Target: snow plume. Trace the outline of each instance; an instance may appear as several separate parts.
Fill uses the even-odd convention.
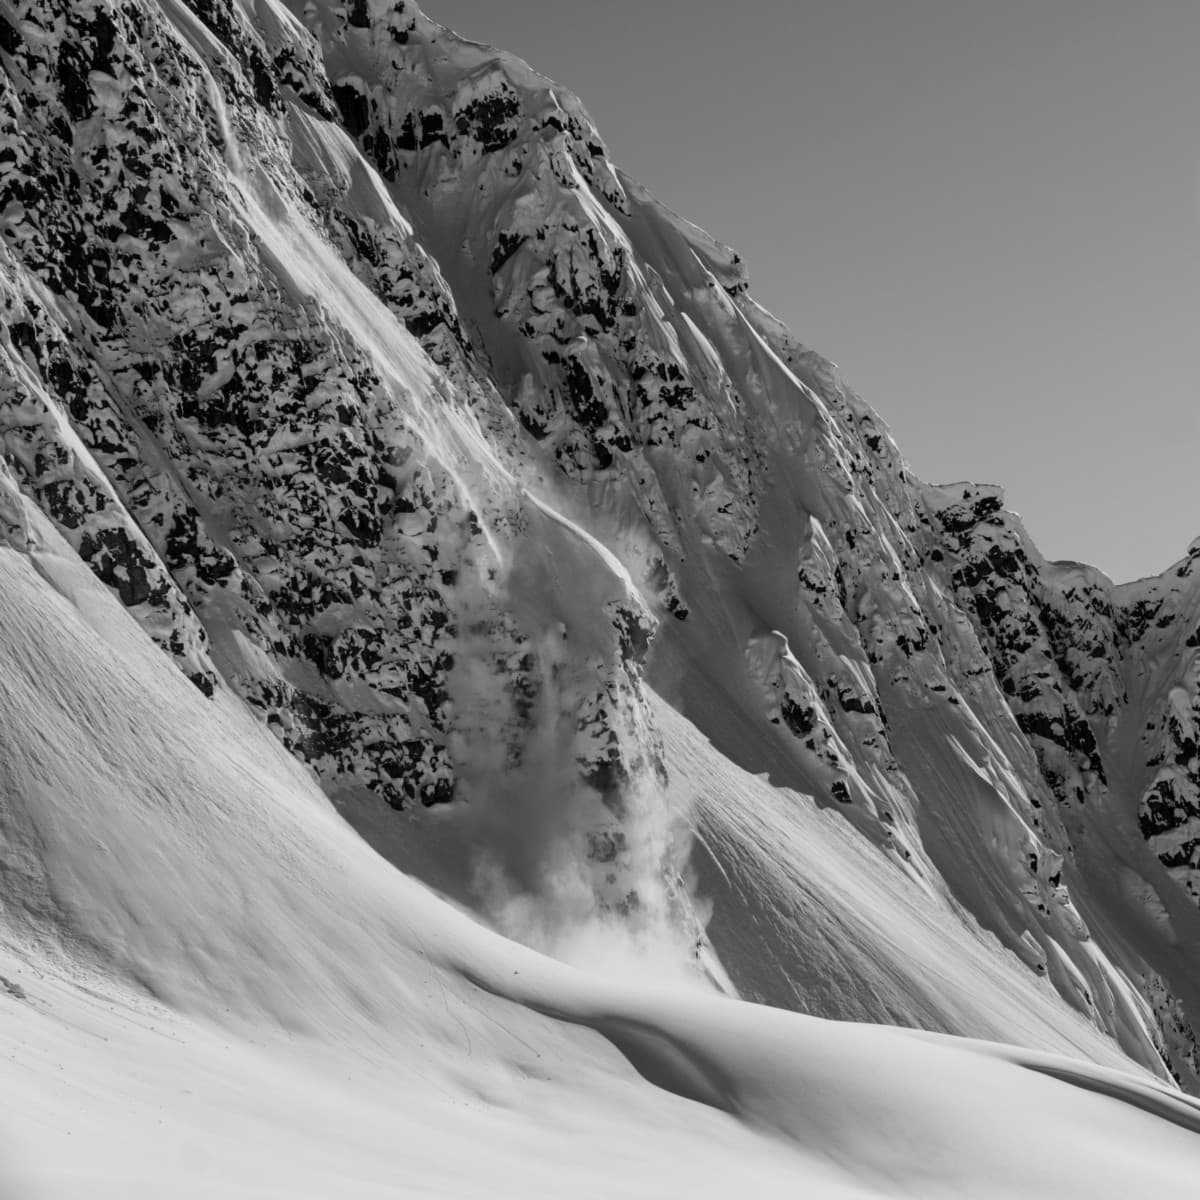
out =
[[[503,595],[491,597],[490,612],[461,627],[451,688],[458,718],[454,755],[472,860],[470,886],[480,907],[506,935],[570,962],[675,976],[696,970],[703,929],[688,879],[689,816],[667,802],[658,741],[642,690],[639,661],[652,626],[620,564],[586,533],[535,501],[525,505],[515,558],[504,573]]]

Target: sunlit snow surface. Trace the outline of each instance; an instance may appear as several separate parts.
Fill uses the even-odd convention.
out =
[[[5,846],[4,1087],[0,1090],[7,1194],[16,1197],[494,1195],[720,1195],[737,1188],[757,1195],[1096,1196],[1161,1195],[1200,1168],[1200,1109],[1149,1080],[1053,1056],[877,1026],[828,1022],[721,997],[697,982],[647,982],[631,949],[629,973],[600,975],[552,961],[489,932],[386,864],[346,826],[296,766],[233,702],[207,703],[164,658],[44,522],[31,511],[32,557],[0,548],[0,773]],[[990,986],[908,915],[906,950],[939,961],[959,994]],[[896,924],[884,906],[917,902],[883,882],[856,895],[865,929],[875,917],[881,953]],[[1047,1000],[1044,1032],[1104,1057],[1101,1038]]]
[[[1015,729],[1004,747],[971,715],[934,707],[923,689],[948,693],[944,675],[898,680],[891,720],[924,796],[832,727],[822,732],[837,770],[870,804],[841,811],[775,783],[831,784],[835,769],[781,749],[768,719],[810,688],[783,581],[834,569],[824,518],[887,524],[851,487],[820,398],[792,374],[790,342],[747,300],[726,253],[599,160],[590,191],[575,165],[548,215],[527,195],[511,229],[579,211],[637,259],[657,338],[686,350],[729,404],[727,438],[738,449],[729,370],[763,423],[773,488],[757,513],[719,471],[665,464],[662,479],[704,517],[686,533],[689,595],[715,595],[684,627],[663,622],[654,682],[688,681],[647,702],[663,738],[669,785],[639,776],[624,800],[643,906],[639,920],[605,913],[553,824],[575,812],[541,777],[528,797],[488,740],[487,715],[459,712],[467,803],[414,822],[352,796],[337,810],[225,685],[205,700],[0,470],[0,665],[0,1044],[0,1195],[13,1197],[698,1196],[1140,1196],[1175,1194],[1200,1168],[1200,1108],[1139,1071],[1117,1046],[1157,1066],[1145,1005],[1092,940],[1063,888],[1044,923],[1019,924],[1014,888],[1038,889],[1026,868],[1032,840]],[[561,639],[566,615],[579,659],[602,661],[600,607],[637,590],[624,559],[640,552],[624,500],[584,529],[585,493],[558,496],[539,469],[504,458],[439,370],[260,163],[248,161],[212,68],[227,53],[180,2],[161,9],[191,49],[222,139],[232,203],[279,289],[354,340],[464,498],[504,496],[525,525],[524,542],[488,542],[514,603]],[[345,181],[355,209],[408,226],[345,132],[294,104],[285,122],[296,162]],[[860,608],[890,604],[875,624],[893,632],[939,596],[914,597],[892,549],[872,558]],[[539,890],[527,896],[465,848],[502,839],[539,857]],[[486,911],[496,928],[555,956],[507,940],[395,868],[396,862]],[[875,688],[832,620],[818,659]],[[490,52],[462,48],[431,66],[452,81],[488,67]],[[668,917],[682,890],[709,921],[707,938]],[[662,878],[677,860],[682,834],[694,838],[693,880]],[[276,31],[295,23],[271,0],[244,8]],[[490,294],[464,289],[469,319],[492,320]],[[362,43],[337,36],[327,53],[356,69]],[[1090,989],[1100,998],[1096,1024],[1063,998]],[[1171,641],[1144,687],[1169,686]],[[536,92],[550,86],[508,58],[503,68]],[[344,16],[339,5],[294,5],[318,19]],[[429,180],[428,208],[458,202]],[[1164,939],[1196,917],[1163,914]],[[64,430],[79,463],[95,465],[70,428]],[[730,760],[761,762],[771,778],[742,771]],[[874,813],[895,803],[894,837]],[[859,1023],[823,1021],[803,1012],[837,1012]],[[959,1041],[921,1028],[996,1039]]]

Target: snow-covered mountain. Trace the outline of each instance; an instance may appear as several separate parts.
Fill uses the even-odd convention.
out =
[[[336,1053],[361,1064],[362,1088],[343,1088],[367,1129],[380,1129],[392,1055],[450,1122],[456,1103],[511,1110],[524,1130],[569,1098],[579,1124],[537,1143],[561,1167],[588,1141],[586,1114],[627,1140],[631,1112],[663,1138],[627,1176],[584,1153],[595,1194],[659,1193],[671,1155],[696,1153],[692,1100],[786,1134],[828,1195],[991,1186],[1000,1194],[1126,1194],[1138,1171],[1194,1168],[1194,1109],[1172,1087],[1200,1090],[1200,544],[1160,577],[1118,586],[1091,567],[1042,559],[996,487],[915,479],[877,415],[751,298],[741,261],[620,173],[579,100],[509,55],[462,39],[402,0],[4,0],[0,7],[0,632],[0,929],[19,1060],[44,1099],[12,1118],[43,1164],[13,1168],[32,1190],[65,1113],[80,1113],[97,1172],[128,1182],[103,1147],[137,1137],[165,1084],[144,1078],[111,1113],[87,1110],[89,1088],[112,1086],[121,1046],[194,1075],[214,1032],[270,1042],[268,1079],[246,1102],[259,1119],[297,1089],[266,1141],[274,1154],[308,1136]],[[711,1144],[689,1169],[713,1190],[737,1176],[722,1154],[755,1153],[790,1188],[800,1166],[757,1132],[709,1115]],[[1013,1121],[1042,1147],[1017,1169],[982,1147],[993,1108],[952,1117],[962,1088],[991,1088],[1029,1110]],[[362,1162],[363,1195],[396,1163],[339,1135],[288,1186],[313,1193]],[[1024,1045],[1022,1052],[825,1024],[700,996],[708,988],[805,1014]],[[226,1044],[193,1108],[214,1113],[260,1068]],[[483,932],[382,861],[387,859],[515,939],[591,973],[582,976]],[[1159,1164],[1088,1146],[1087,1124],[1164,1142]],[[480,1178],[414,1171],[420,1185],[469,1196]],[[925,1068],[932,1078],[902,1121],[893,1089]],[[252,1176],[270,1156],[243,1148],[235,1124],[221,1145]],[[493,1113],[461,1116],[497,1154],[505,1123]],[[75,1085],[44,1084],[50,1056],[81,1062]],[[893,1133],[876,1143],[856,1124],[868,1109]],[[146,1186],[183,1179],[164,1154]],[[169,1053],[145,1032],[152,1020],[173,1031]],[[90,1030],[116,1041],[109,1051],[75,1045]],[[624,1063],[675,1095],[652,1098]],[[663,1000],[663,975],[696,994]],[[949,1127],[964,1153],[938,1157]],[[284,1035],[323,1047],[304,1060]]]

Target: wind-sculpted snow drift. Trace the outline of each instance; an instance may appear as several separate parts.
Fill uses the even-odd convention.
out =
[[[1091,567],[1043,561],[994,486],[923,484],[908,471],[881,420],[751,298],[741,261],[618,172],[580,101],[509,55],[460,39],[402,0],[137,0],[4,0],[0,19],[0,577],[21,578],[25,605],[70,603],[118,647],[87,662],[120,709],[137,679],[200,736],[263,749],[267,730],[381,854],[536,947],[594,967],[632,956],[643,973],[675,970],[745,997],[819,1016],[898,1024],[1128,1063],[1200,1088],[1194,1027],[1200,1016],[1200,547],[1158,578],[1117,586]],[[172,921],[156,924],[157,885],[128,882],[159,860],[75,862],[125,809],[78,796],[82,832],[55,840],[84,774],[33,767],[6,776],[0,901],[13,954],[51,944],[185,1007],[190,988],[214,988],[206,938],[236,975],[247,944],[266,959],[250,1010],[294,1027],[287,954],[321,955],[293,929],[274,955],[249,903],[245,944],[188,927],[194,958],[175,967]],[[628,997],[586,1017],[654,1081],[772,1128],[780,1123],[679,1027],[647,1026]],[[190,832],[183,843],[249,837],[258,813],[231,776],[216,819],[176,811],[202,800],[220,745],[148,784],[132,750],[150,713],[138,709],[91,748],[144,783]],[[373,965],[351,989],[324,996],[332,1026],[347,1003],[368,1026],[386,1009],[425,1001]],[[393,905],[365,847],[318,886],[330,907]],[[206,844],[194,902],[262,863]],[[464,950],[452,968],[546,1014],[582,1020],[573,1000],[507,991]],[[11,721],[9,761],[46,759],[36,724]],[[2,619],[0,639],[16,655],[51,627]],[[351,942],[368,958],[392,953],[383,914]],[[262,768],[275,790],[310,786],[281,752]],[[45,690],[81,686],[40,643]],[[449,918],[409,896],[417,942]],[[321,858],[317,840],[288,869],[294,884]],[[117,889],[108,917],[88,916],[89,897]],[[169,661],[189,697],[160,683]]]
[[[1028,1036],[1093,1060],[835,1021],[565,967],[483,929],[380,859],[337,815],[304,772],[223,687],[208,699],[177,672],[29,501],[22,504],[27,551],[0,548],[0,785],[5,874],[0,976],[5,1085],[0,1091],[0,1192],[26,1200],[102,1195],[371,1197],[399,1192],[459,1197],[553,1195],[566,1184],[579,1196],[725,1195],[739,1187],[765,1197],[1000,1196],[1088,1199],[1166,1193],[1200,1166],[1197,1105],[1141,1074],[1098,1031],[1036,991],[1028,992]],[[925,915],[899,888],[855,877],[863,849],[817,823],[807,831],[838,864],[853,917],[903,939]],[[976,965],[956,946],[942,964],[960,987],[986,959],[978,944]],[[666,740],[710,773],[696,740],[667,719]],[[736,801],[753,801],[755,780],[730,769],[720,783]],[[1019,993],[1020,983],[1000,967],[987,983]],[[915,940],[928,956],[940,948],[928,930]]]

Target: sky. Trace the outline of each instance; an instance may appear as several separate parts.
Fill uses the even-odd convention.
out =
[[[423,0],[426,13],[465,35],[514,52],[582,97],[616,162],[670,206],[743,254],[751,273],[751,291],[806,343],[840,365],[843,378],[886,419],[913,470],[930,481],[969,479],[1000,483],[1046,557],[1093,562],[1119,581],[1159,572],[1184,554],[1200,525],[1200,3],[1190,0],[619,0]]]

